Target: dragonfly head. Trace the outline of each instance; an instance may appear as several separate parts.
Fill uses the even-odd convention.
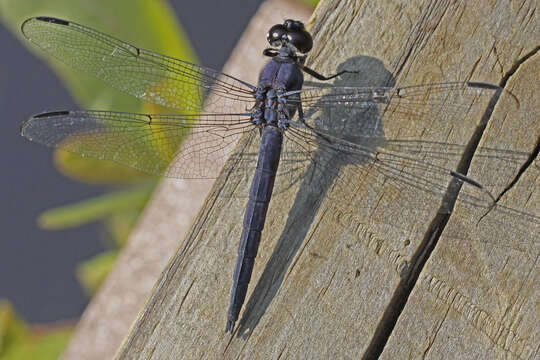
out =
[[[287,47],[294,52],[298,51],[304,54],[311,50],[313,43],[311,35],[305,28],[303,23],[295,20],[288,19],[282,24],[276,24],[270,28],[267,34],[267,41],[274,47]]]

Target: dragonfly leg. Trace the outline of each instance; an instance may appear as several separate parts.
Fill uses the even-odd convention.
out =
[[[277,96],[277,100],[278,120],[277,124],[279,129],[283,130],[287,130],[289,126],[290,120],[291,115],[287,105],[287,99],[285,95],[286,91],[284,88],[279,88],[276,92]]]
[[[267,92],[267,88],[258,86],[260,87],[257,87],[253,95],[257,101],[263,101]]]
[[[303,71],[319,80],[324,81],[325,81],[329,80],[346,73],[353,73],[355,74],[360,72],[356,71],[353,71],[343,70],[337,73],[327,77],[306,66],[300,66]]]
[[[253,95],[256,100],[256,102],[252,110],[251,119],[252,123],[258,126],[262,125],[264,121],[264,102],[267,91],[267,89],[262,87],[258,87]]]
[[[279,119],[277,124],[279,129],[283,130],[287,130],[289,127],[289,120],[285,117],[283,117]]]
[[[260,105],[259,107],[258,105],[252,110],[251,117],[251,121],[253,124],[258,126],[263,124],[263,112]]]

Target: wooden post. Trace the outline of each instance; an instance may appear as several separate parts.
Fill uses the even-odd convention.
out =
[[[402,3],[371,1],[327,1],[320,4],[311,21],[315,44],[308,65],[327,75],[342,67],[361,66],[366,78],[403,85],[460,80],[480,81],[502,85],[519,99],[519,110],[506,92],[491,114],[463,110],[463,116],[449,118],[444,111],[431,121],[415,122],[415,114],[385,119],[384,136],[392,145],[403,139],[414,139],[418,157],[438,155],[429,145],[443,151],[441,159],[432,160],[438,165],[454,168],[471,156],[469,175],[484,184],[497,197],[502,194],[498,208],[485,215],[486,209],[460,201],[449,215],[442,211],[441,200],[429,192],[368,170],[365,178],[352,178],[358,192],[349,194],[349,201],[343,202],[339,186],[315,195],[300,185],[277,193],[272,200],[252,280],[236,334],[232,338],[224,333],[231,280],[249,183],[225,172],[213,188],[184,241],[166,268],[120,350],[117,359],[247,358],[252,359],[285,358],[458,358],[497,358],[536,359],[539,341],[538,300],[539,176],[538,155],[540,127],[538,108],[540,62],[538,58],[540,31],[534,1],[507,2],[421,1]],[[484,115],[489,120],[484,130],[476,126]]]

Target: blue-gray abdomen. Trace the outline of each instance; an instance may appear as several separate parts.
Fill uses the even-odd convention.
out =
[[[231,294],[231,299],[228,322],[234,324],[239,314],[247,292],[247,288],[250,280],[261,237],[262,230],[263,230],[269,203],[272,193],[280,157],[283,138],[283,132],[274,126],[266,126],[262,132],[260,148],[257,166],[253,178],[251,186],[248,204],[245,213],[243,224],[243,230],[238,251],[238,259],[233,278],[233,288]]]

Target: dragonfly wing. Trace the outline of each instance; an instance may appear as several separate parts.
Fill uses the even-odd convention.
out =
[[[324,144],[324,146],[351,148],[352,156],[357,156],[360,151],[363,157],[366,149],[372,154],[376,154],[379,161],[388,156],[385,161],[399,167],[400,160],[415,169],[422,164],[430,164],[428,173],[422,175],[422,181],[439,184],[441,171],[446,179],[452,179],[451,170],[457,171],[457,162],[465,150],[465,146],[474,132],[486,125],[487,121],[504,121],[504,116],[491,117],[495,106],[505,101],[511,112],[520,104],[510,92],[492,84],[465,82],[453,82],[404,87],[326,87],[305,89],[299,92],[304,110],[304,124],[297,120],[294,124],[303,132],[311,131],[309,138],[312,143],[314,137],[333,139],[331,144]],[[479,149],[479,158],[488,160],[493,151],[483,151]],[[441,133],[448,137],[448,142],[456,141],[452,144],[440,142]],[[289,104],[299,100],[294,97],[290,97]],[[516,162],[512,165],[516,170],[521,164]],[[510,158],[516,155],[504,150]]]
[[[454,178],[452,169],[439,166],[429,163],[409,155],[385,149],[386,141],[381,138],[371,138],[362,143],[356,143],[305,127],[298,126],[289,128],[286,133],[287,142],[285,158],[290,157],[292,153],[301,153],[306,159],[306,163],[313,163],[312,170],[318,175],[313,177],[315,186],[329,187],[331,184],[335,189],[335,196],[342,201],[356,193],[355,187],[361,182],[373,186],[375,182],[391,183],[396,195],[408,191],[410,187],[437,194],[439,197],[444,195],[450,181]],[[491,197],[483,190],[476,188],[468,196],[487,207],[491,205],[492,201]],[[290,152],[289,148],[297,149]]]
[[[25,21],[22,26],[22,31],[25,37],[54,57],[74,68],[94,76],[106,82],[115,88],[148,102],[192,113],[202,112],[209,113],[231,112],[231,108],[245,107],[254,101],[252,95],[254,87],[242,81],[214,70],[136,47],[130,44],[76,23],[49,17],[35,17]],[[218,96],[205,99],[211,91]]]
[[[242,134],[251,131],[253,127],[248,114],[209,114],[187,115],[155,115],[102,111],[57,111],[34,116],[21,125],[21,134],[31,140],[51,147],[55,147],[84,156],[113,161],[152,174],[178,178],[216,178],[229,154]]]
[[[490,186],[485,186],[466,176],[455,172],[452,168],[436,165],[437,158],[433,158],[434,163],[429,162],[431,152],[439,153],[446,148],[442,142],[440,149],[434,150],[434,142],[429,149],[408,146],[404,148],[402,142],[385,141],[380,138],[372,138],[362,144],[350,142],[306,127],[296,126],[286,131],[286,139],[279,172],[281,187],[297,183],[294,179],[299,176],[302,181],[302,187],[322,198],[326,197],[339,204],[355,204],[355,209],[367,207],[366,211],[375,211],[378,201],[371,205],[366,199],[379,199],[381,195],[380,190],[384,186],[385,197],[412,204],[420,199],[430,197],[441,202],[440,211],[450,213],[453,209],[455,198],[464,205],[483,209],[483,213],[495,212],[511,215],[515,220],[512,227],[516,230],[540,225],[540,217],[536,214],[531,214],[499,204],[489,191]],[[503,157],[504,163],[518,167],[527,154],[514,152],[508,153],[496,151]],[[409,212],[423,211],[424,206],[413,207]],[[487,154],[493,154],[494,149],[488,149]]]
[[[288,145],[282,159],[301,153],[308,163],[318,164],[317,176],[309,184],[320,189],[319,193],[332,190],[328,197],[349,204],[356,198],[361,198],[356,208],[367,206],[370,213],[376,210],[363,200],[371,198],[360,194],[371,191],[374,199],[380,199],[381,193],[376,190],[384,186],[384,196],[406,204],[418,212],[428,207],[414,203],[428,196],[419,193],[429,194],[431,201],[443,202],[441,210],[451,213],[454,203],[450,194],[454,194],[461,203],[481,208],[486,212],[498,212],[510,214],[515,219],[523,219],[525,229],[532,224],[540,225],[540,217],[536,214],[529,214],[498,204],[491,194],[498,193],[507,186],[508,176],[495,177],[482,184],[466,176],[456,173],[457,164],[465,151],[467,142],[474,131],[486,125],[487,121],[504,121],[505,116],[490,116],[495,106],[504,101],[510,105],[509,111],[515,111],[520,104],[513,95],[499,87],[487,84],[460,83],[431,84],[401,88],[372,87],[368,88],[340,87],[327,87],[304,89],[300,93],[305,116],[305,124],[295,118],[286,134]],[[516,174],[531,154],[505,149],[495,149],[478,147],[475,152],[475,160],[489,173],[500,174],[502,170]],[[448,142],[442,142],[438,136],[453,132],[457,134],[455,144],[449,137]],[[291,96],[287,102],[293,104],[297,100]],[[304,167],[304,180],[310,172]]]
[[[303,89],[300,94],[302,105],[305,109],[305,121],[311,127],[319,131],[329,133],[340,138],[359,139],[366,137],[386,137],[384,126],[389,124],[396,125],[403,123],[403,128],[426,129],[433,125],[433,119],[442,116],[451,125],[459,125],[475,111],[491,111],[501,96],[510,103],[514,109],[519,107],[519,102],[511,93],[496,85],[470,82],[449,82],[403,87],[326,87]],[[292,97],[289,102],[294,104],[300,101]]]

